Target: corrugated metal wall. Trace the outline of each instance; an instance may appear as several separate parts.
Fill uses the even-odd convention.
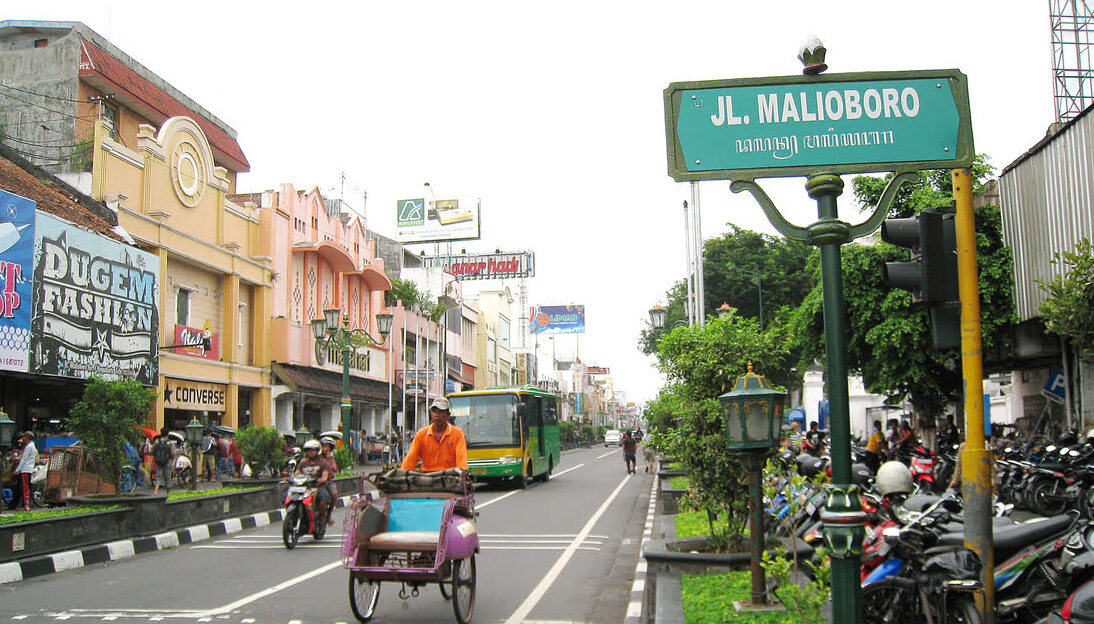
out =
[[[1057,252],[1073,250],[1076,243],[1083,238],[1094,238],[1094,115],[1086,114],[1064,128],[1038,150],[1005,170],[1000,179],[1001,206],[1005,241],[1012,249],[1016,287],[1016,307],[1021,322],[1037,317],[1044,293],[1036,281],[1048,279],[1061,272],[1059,267],[1050,263]]]

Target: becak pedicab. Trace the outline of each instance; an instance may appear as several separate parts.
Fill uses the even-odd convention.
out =
[[[349,600],[354,616],[364,623],[374,615],[382,583],[400,583],[399,597],[405,601],[419,595],[419,587],[429,583],[438,584],[442,598],[451,600],[456,620],[461,624],[470,622],[474,608],[476,580],[475,556],[479,551],[479,538],[475,524],[474,497],[467,471],[455,469],[426,473],[395,469],[370,475],[367,480],[373,483],[382,495],[377,498],[363,491],[352,499],[345,521],[342,560],[349,573]]]

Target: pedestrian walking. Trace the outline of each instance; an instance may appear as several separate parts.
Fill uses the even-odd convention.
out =
[[[230,448],[227,440],[222,436],[216,436],[217,476],[218,480],[223,480],[225,475],[232,475],[232,464],[230,454]]]
[[[621,445],[628,474],[634,474],[636,466],[636,452],[638,443],[629,430],[624,433],[621,441]]]
[[[21,448],[20,460],[13,474],[13,495],[8,509],[15,509],[21,503],[24,511],[30,511],[31,489],[30,480],[38,459],[38,453],[34,444],[34,434],[30,431],[24,431],[17,441]]]
[[[206,482],[214,481],[216,476],[216,462],[217,446],[216,441],[212,435],[211,430],[206,429],[199,445],[202,456],[202,471]]]
[[[164,426],[152,444],[152,457],[155,467],[155,477],[153,494],[157,494],[162,483],[166,493],[170,493],[171,483],[171,477],[176,450],[174,443],[169,434],[168,428]]]
[[[654,450],[644,440],[642,445],[645,465],[645,472],[649,473],[653,472]]]
[[[234,468],[234,473],[236,478],[241,478],[241,474],[243,462],[243,458],[242,453],[233,436],[229,437],[229,456]]]

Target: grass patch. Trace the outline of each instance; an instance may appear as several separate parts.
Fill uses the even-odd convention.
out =
[[[686,476],[678,476],[670,478],[670,487],[674,489],[687,489],[690,484],[689,478]]]
[[[678,538],[709,536],[710,531],[707,516],[705,511],[689,511],[679,513],[674,516],[675,532]]]
[[[249,486],[245,487],[224,487],[193,491],[189,490],[180,490],[170,492],[167,496],[167,502],[181,500],[230,493],[235,493],[249,490],[262,489],[264,486]]]
[[[781,624],[793,622],[793,617],[786,612],[748,613],[737,614],[733,606],[733,601],[745,601],[750,599],[751,578],[748,570],[724,574],[702,575],[681,575],[682,591],[682,601],[685,617],[685,624],[720,624],[728,621],[746,624]]]
[[[121,508],[120,504],[112,505],[98,505],[78,506],[45,510],[25,512],[21,511],[9,516],[0,516],[0,525],[5,524],[42,520],[52,518],[83,514],[98,512]]]

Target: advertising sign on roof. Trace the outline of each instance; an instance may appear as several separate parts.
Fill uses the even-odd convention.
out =
[[[34,225],[36,214],[35,201],[0,190],[0,293],[0,369],[27,372],[28,366],[33,280]]]
[[[423,198],[397,200],[396,239],[402,243],[461,240],[476,239],[480,238],[480,206],[478,200],[463,201],[462,205],[459,199],[427,200]]]
[[[441,267],[458,280],[478,280],[534,277],[534,254],[530,252],[520,252],[506,253],[500,252],[481,254],[463,254],[447,256],[433,256],[424,258],[427,267]]]
[[[664,93],[669,174],[677,181],[715,179],[749,180],[761,177],[806,176],[822,169],[836,173],[849,173],[969,167],[974,155],[966,76],[956,69],[950,70],[832,74],[671,83]]]
[[[585,333],[585,309],[583,305],[571,305],[569,306],[540,306],[532,309],[530,320],[530,330],[532,334]]]

